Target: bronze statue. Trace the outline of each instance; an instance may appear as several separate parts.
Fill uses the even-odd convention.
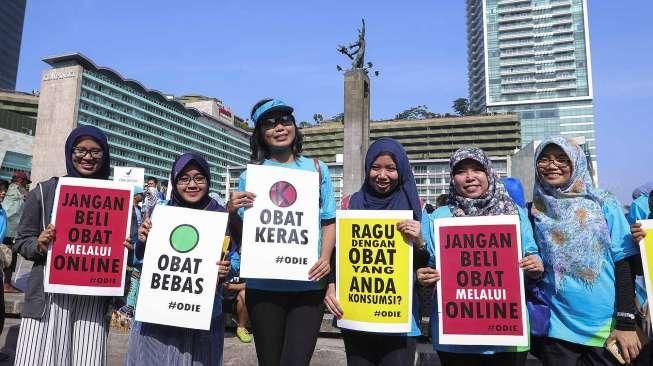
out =
[[[349,58],[352,62],[352,69],[358,68],[363,69],[365,68],[364,58],[365,52],[365,22],[362,18],[362,28],[358,29],[358,41],[349,45],[350,46],[339,45],[338,51]],[[340,70],[342,69],[339,65],[338,68]]]

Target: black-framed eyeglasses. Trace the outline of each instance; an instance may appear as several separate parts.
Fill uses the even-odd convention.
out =
[[[191,180],[195,182],[196,185],[203,185],[207,183],[207,180],[205,176],[201,175],[196,175],[192,177],[188,176],[189,175],[185,175],[178,178],[177,183],[179,185],[186,186],[190,184]]]
[[[103,150],[99,149],[89,149],[74,147],[73,152],[74,156],[78,158],[82,158],[86,156],[88,154],[90,154],[92,158],[99,158],[103,157]]]
[[[557,157],[553,159],[545,158],[541,158],[537,160],[537,166],[541,168],[545,168],[548,167],[552,162],[555,167],[562,168],[566,168],[570,166],[572,162],[567,158]]]
[[[288,114],[273,118],[266,118],[261,120],[260,123],[263,129],[266,130],[271,129],[275,127],[280,124],[284,126],[290,126],[294,124],[295,120],[293,116]]]

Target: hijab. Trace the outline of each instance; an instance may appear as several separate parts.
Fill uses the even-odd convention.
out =
[[[455,217],[468,216],[517,215],[517,207],[508,194],[502,182],[494,169],[490,160],[487,155],[482,149],[469,147],[465,147],[459,149],[451,155],[449,164],[451,175],[448,203],[452,213]],[[477,198],[469,198],[462,195],[456,190],[453,179],[456,166],[461,162],[468,159],[478,162],[484,168],[488,181],[488,188],[487,192],[484,196]]]
[[[106,135],[97,127],[89,125],[81,125],[70,132],[65,144],[65,156],[67,175],[69,177],[85,178],[104,179],[108,179],[110,175],[110,153]],[[72,157],[73,151],[76,145],[82,137],[87,137],[93,139],[101,148],[103,152],[102,164],[99,170],[91,176],[82,176],[75,168],[73,164]]]
[[[514,177],[505,177],[501,179],[509,195],[518,206],[525,208],[525,199],[523,186],[519,179]]]
[[[212,211],[226,212],[225,208],[209,196],[208,188],[210,188],[211,182],[210,168],[206,160],[198,154],[192,153],[184,153],[176,159],[173,165],[172,170],[170,175],[172,188],[171,198],[168,205]],[[178,191],[177,182],[180,177],[183,170],[188,166],[193,163],[197,166],[202,174],[206,177],[207,191],[206,193],[198,203],[190,204],[183,200],[182,196]]]
[[[376,210],[413,210],[413,220],[420,221],[422,211],[414,177],[407,155],[402,145],[396,140],[389,138],[381,138],[372,143],[368,149],[365,160],[365,180],[359,191],[353,194],[350,199],[348,208],[353,209]],[[382,155],[390,155],[397,167],[398,177],[398,185],[392,192],[385,194],[381,194],[377,192],[369,181],[369,174],[375,160]]]
[[[534,233],[545,265],[552,267],[555,281],[556,290],[563,289],[566,278],[573,278],[588,286],[593,286],[606,262],[604,259],[610,247],[610,238],[608,226],[602,208],[605,201],[614,198],[609,193],[594,187],[587,165],[586,156],[579,146],[561,137],[552,137],[541,142],[536,151],[534,164],[537,165],[537,161],[543,150],[551,144],[559,146],[570,160],[572,172],[569,180],[563,186],[557,187],[549,185],[542,180],[536,171],[533,202],[531,210],[534,223]]]
[[[638,187],[633,191],[632,196],[633,200],[634,200],[643,195],[644,195],[648,196],[653,190],[653,182],[648,182]]]

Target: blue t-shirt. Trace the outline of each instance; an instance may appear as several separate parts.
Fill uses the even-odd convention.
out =
[[[280,280],[258,279],[246,279],[247,287],[253,289],[272,291],[301,291],[320,290],[324,288],[326,283],[326,277],[320,281],[300,281]],[[336,210],[331,178],[326,164],[321,161],[318,161],[321,173],[320,192],[320,208],[319,213],[320,229],[322,226],[322,220],[328,220],[335,219]],[[261,165],[316,172],[315,161],[311,158],[300,156],[290,163],[280,163],[267,159]],[[247,170],[240,175],[238,191],[245,191]],[[318,257],[321,253],[322,243],[322,238],[320,234],[318,241]],[[238,212],[242,218],[244,214],[244,209],[240,208]]]
[[[0,205],[0,243],[3,241],[6,234],[7,224],[7,216],[5,211]]]
[[[439,344],[439,333],[438,335],[439,324],[437,302],[434,302],[434,309],[430,319],[432,340],[434,349],[440,351],[456,353],[483,354],[493,354],[499,352],[514,352],[527,351],[529,347],[470,345],[449,345]],[[422,235],[426,242],[427,248],[430,256],[429,261],[429,266],[435,267],[436,260],[435,253],[435,243],[433,235],[434,229],[434,220],[445,218],[453,217],[449,206],[443,206],[427,215],[423,215],[421,225]],[[539,251],[534,239],[532,228],[527,213],[520,207],[518,207],[522,253],[524,257],[530,255],[535,255],[539,256]]]
[[[616,312],[615,275],[615,268],[614,263],[628,257],[638,254],[638,250],[631,237],[629,225],[617,200],[609,200],[604,203],[602,208],[609,230],[611,245],[610,250],[606,250],[604,254],[604,264],[598,278],[591,287],[571,276],[566,277],[564,287],[556,292],[555,287],[555,281],[552,268],[545,263],[545,274],[542,287],[551,309],[551,323],[548,336],[570,342],[593,347],[603,347],[606,340],[613,328],[613,318]]]
[[[649,201],[649,195],[642,195],[635,199],[632,203],[629,210],[628,215],[628,222],[631,224],[635,223],[638,220],[643,220],[648,219],[650,214]]]

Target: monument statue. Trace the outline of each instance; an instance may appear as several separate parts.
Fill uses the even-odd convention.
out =
[[[337,49],[340,53],[348,57],[351,61],[351,69],[349,70],[362,69],[367,75],[374,65],[370,62],[365,63],[365,51],[366,47],[365,32],[365,20],[361,18],[362,26],[358,31],[358,39],[357,41],[346,46],[344,45],[339,45]],[[338,71],[342,71],[345,69],[339,65],[336,65]],[[379,76],[379,70],[373,72],[375,76]]]
[[[349,45],[350,46],[339,45],[338,51],[349,58],[352,62],[352,69],[357,68],[363,69],[365,67],[364,63],[365,45],[365,22],[362,18],[362,28],[358,29],[358,41]]]

